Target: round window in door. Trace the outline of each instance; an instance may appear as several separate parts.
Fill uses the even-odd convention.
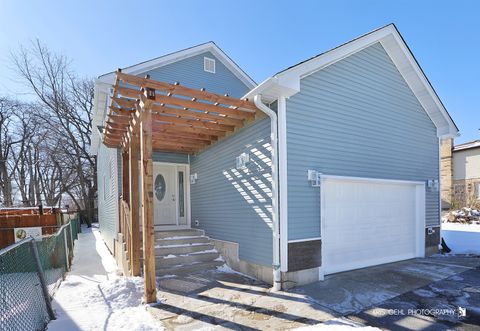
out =
[[[166,185],[165,180],[162,174],[158,174],[155,179],[154,187],[155,191],[155,195],[158,200],[158,201],[162,201],[164,199],[166,190]]]

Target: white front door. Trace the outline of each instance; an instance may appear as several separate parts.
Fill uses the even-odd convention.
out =
[[[154,188],[154,213],[155,225],[177,225],[176,204],[177,194],[175,177],[176,175],[176,167],[168,165],[154,165],[154,176],[153,180]]]
[[[185,228],[189,227],[189,219],[188,215],[189,205],[189,188],[187,179],[188,177],[188,165],[161,163],[154,163],[153,170],[153,181],[154,221],[155,225],[162,229],[170,229]]]

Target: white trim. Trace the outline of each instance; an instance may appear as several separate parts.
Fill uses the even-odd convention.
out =
[[[292,240],[288,240],[288,243],[294,243],[310,241],[321,240],[321,237],[314,237],[312,238],[300,239]]]
[[[278,116],[278,139],[279,171],[279,203],[280,225],[280,246],[281,268],[282,272],[288,272],[288,171],[287,167],[288,163],[287,154],[287,141],[286,98],[282,96],[278,98],[277,110]]]
[[[273,278],[273,285],[272,290],[275,291],[281,290],[282,286],[281,271],[282,267],[281,258],[281,240],[280,231],[279,202],[279,173],[278,138],[278,120],[277,113],[265,105],[262,101],[262,95],[254,95],[254,101],[255,105],[270,118],[271,144],[272,155],[271,156],[272,195],[272,256]]]
[[[300,80],[307,76],[339,61],[376,43],[380,42],[415,95],[437,128],[437,136],[442,137],[452,137],[458,134],[458,130],[426,77],[394,25],[391,24],[365,35],[313,58],[279,73],[273,77],[269,78],[247,94],[246,97],[255,94],[261,93],[274,100],[283,95],[289,97],[300,91]]]
[[[204,59],[204,71],[207,72],[215,74],[216,72],[216,63],[215,59],[208,57],[204,56],[203,61]],[[212,64],[213,69],[209,69],[208,66],[210,64]]]
[[[320,217],[320,224],[322,240],[321,258],[322,264],[319,270],[319,280],[323,280],[325,275],[325,254],[328,249],[328,238],[326,238],[325,225],[325,193],[323,187],[326,180],[335,180],[359,182],[366,182],[392,184],[407,185],[415,185],[416,205],[415,217],[416,219],[416,238],[415,242],[416,246],[416,257],[425,257],[425,230],[426,226],[425,207],[426,202],[425,195],[425,189],[426,183],[419,181],[396,180],[373,178],[355,177],[328,175],[321,175],[320,205],[321,210]],[[369,265],[363,265],[358,263],[354,263],[343,267],[350,270],[370,266],[397,261],[410,258],[409,256],[396,256],[394,257],[386,257],[370,261]]]
[[[439,215],[438,219],[439,225],[441,224],[442,212],[442,179],[441,152],[441,142],[442,138],[439,138],[438,141],[438,179],[438,198],[439,202],[438,209]]]
[[[331,175],[326,175],[322,174],[321,176],[322,180],[325,179],[341,180],[356,181],[363,181],[380,183],[397,184],[404,184],[421,185],[425,185],[425,181],[410,181],[406,180],[384,179],[380,178],[358,177],[343,176]]]

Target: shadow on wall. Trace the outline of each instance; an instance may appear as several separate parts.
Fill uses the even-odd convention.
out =
[[[249,161],[245,167],[239,169],[233,168],[223,171],[223,174],[226,178],[251,207],[256,214],[260,217],[269,228],[272,228],[272,207],[271,203],[272,195],[271,187],[272,183],[271,170],[271,166],[272,162],[270,157],[272,150],[269,139],[260,139],[253,145],[248,146]]]

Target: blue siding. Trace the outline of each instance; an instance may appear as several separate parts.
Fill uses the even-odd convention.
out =
[[[98,216],[100,232],[104,240],[111,251],[114,249],[113,243],[118,229],[119,209],[118,210],[119,189],[121,186],[121,167],[119,166],[121,161],[120,150],[107,147],[100,143],[97,156],[98,205]]]
[[[210,52],[206,52],[201,54],[187,58],[165,66],[152,70],[141,75],[149,74],[152,79],[171,83],[178,82],[184,86],[197,89],[204,88],[210,92],[221,94],[227,93],[231,96],[236,97],[241,97],[249,91],[248,87],[241,81],[222,63]],[[216,60],[216,73],[204,72],[204,57],[212,58]]]
[[[216,239],[235,242],[239,244],[239,255],[241,259],[255,263],[270,266],[272,261],[271,197],[270,130],[270,118],[264,118],[244,128],[233,135],[221,141],[199,154],[191,157],[191,173],[198,173],[198,178],[191,188],[192,226],[195,220],[200,220],[200,228],[204,229],[208,235]],[[249,153],[250,159],[247,170],[236,170],[236,157],[245,152]]]
[[[301,91],[287,101],[287,125],[289,236],[289,240],[309,238],[320,236],[320,222],[319,189],[310,187],[306,177],[307,169],[316,169],[325,174],[349,176],[422,181],[439,178],[438,159],[438,142],[435,126],[421,106],[380,44],[376,44],[306,77],[301,80]],[[438,192],[426,192],[426,213],[427,225],[439,225]]]
[[[188,154],[173,153],[154,151],[152,157],[153,161],[156,162],[176,163],[183,164],[188,164],[189,162],[189,158]]]

